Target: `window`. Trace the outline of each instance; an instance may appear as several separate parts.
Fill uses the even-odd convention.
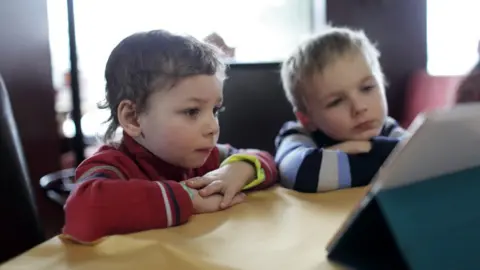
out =
[[[279,61],[303,38],[324,25],[324,0],[318,0],[186,0],[140,0],[132,1],[104,0],[79,0],[74,2],[77,46],[81,94],[82,112],[99,114],[96,104],[103,99],[105,83],[103,75],[106,62],[111,51],[120,40],[135,32],[161,28],[173,32],[190,34],[199,39],[203,39],[208,35],[215,32],[225,40],[228,46],[235,48],[235,63]],[[54,84],[57,90],[57,112],[71,112],[71,97],[68,83],[64,83],[70,67],[68,41],[67,10],[66,1],[49,0],[48,5],[53,77]],[[102,114],[101,117],[86,117],[82,128],[87,136],[99,128],[100,121],[106,120],[108,114]],[[64,132],[69,137],[74,135],[73,122],[64,124]]]
[[[480,8],[480,1],[472,0],[427,0],[427,43],[428,61],[427,68],[429,73],[433,75],[462,75],[467,73],[474,65],[478,60],[478,56],[477,47],[480,40],[480,18],[479,14]]]

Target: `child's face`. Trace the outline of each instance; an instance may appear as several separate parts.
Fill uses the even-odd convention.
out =
[[[180,80],[171,90],[165,90],[154,93],[148,100],[148,110],[139,116],[139,124],[144,136],[141,141],[144,146],[160,158],[172,164],[186,168],[198,168],[204,164],[217,142],[219,131],[217,113],[222,105],[222,82],[215,76],[199,75]]]
[[[307,114],[297,114],[302,122],[310,129],[319,129],[331,137],[340,141],[353,140],[367,140],[379,134],[387,114],[387,107],[383,85],[379,81],[378,74],[375,74],[363,55],[359,53],[354,53],[343,56],[327,66],[321,73],[314,74],[311,88],[306,92],[305,101],[307,109]]]

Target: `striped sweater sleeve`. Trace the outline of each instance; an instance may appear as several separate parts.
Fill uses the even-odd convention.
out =
[[[410,136],[409,132],[407,131],[399,125],[397,121],[390,117],[387,117],[384,127],[381,132],[380,136],[385,137],[394,138],[398,138],[402,139],[408,136]]]
[[[279,168],[280,180],[285,187],[302,192],[321,192],[359,186],[367,185],[371,180],[400,139],[400,130],[396,130],[396,126],[389,126],[388,131],[384,129],[385,133],[390,133],[395,136],[386,136],[382,133],[380,136],[372,138],[372,149],[369,153],[352,155],[336,150],[331,150],[319,148],[307,132],[296,122],[288,122],[283,127],[276,139],[276,145],[277,149],[275,160]]]
[[[242,155],[249,155],[255,157],[259,161],[265,175],[263,182],[256,186],[251,189],[254,190],[264,189],[271,186],[277,182],[278,178],[278,173],[276,165],[274,159],[271,154],[265,151],[254,149],[238,149],[231,146],[227,144],[218,144],[217,147],[219,154],[219,165],[227,158],[237,154]]]
[[[193,206],[189,195],[180,184],[175,181],[151,181],[136,179],[128,179],[124,173],[134,163],[123,155],[115,156],[105,153],[100,153],[82,163],[76,171],[76,179],[78,186],[72,193],[65,204],[65,225],[63,231],[64,235],[82,243],[92,242],[104,236],[119,234],[125,234],[152,229],[164,228],[181,224],[186,222],[192,214]]]
[[[380,135],[371,139],[372,145],[372,150],[365,156],[371,157],[375,157],[380,160],[380,165],[376,168],[375,173],[380,168],[383,163],[393,150],[399,141],[410,136],[410,134],[404,129],[391,117],[387,117],[383,128]]]

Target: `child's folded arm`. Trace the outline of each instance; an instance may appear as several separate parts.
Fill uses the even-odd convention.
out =
[[[120,170],[111,165],[90,163],[86,162],[77,169],[80,183],[70,196],[65,206],[65,221],[64,234],[80,242],[92,242],[104,236],[130,233],[152,229],[163,228],[179,225],[186,222],[193,213],[192,201],[189,194],[180,183],[173,181],[152,181],[136,179],[122,179],[124,175],[119,175]]]
[[[375,156],[380,159],[382,164],[391,153],[398,143],[398,142],[407,137],[411,135],[409,132],[404,129],[392,118],[388,117],[386,121],[385,126],[380,135],[372,138],[370,141],[372,143],[372,147],[370,153],[370,154]]]
[[[385,122],[385,127],[384,127],[380,136],[383,136],[393,138],[402,138],[410,135],[410,133],[400,126],[397,121],[390,117],[387,117],[386,121]]]
[[[255,149],[236,149],[229,145],[225,144],[217,144],[217,148],[219,152],[219,160],[220,164],[224,164],[228,163],[229,159],[233,161],[245,161],[251,163],[256,167],[258,181],[254,181],[253,185],[250,185],[249,190],[254,189],[263,189],[268,187],[272,185],[277,182],[278,174],[277,168],[273,157],[268,152]],[[255,166],[256,161],[258,161],[259,166]]]
[[[280,179],[281,184],[286,187],[298,191],[312,193],[333,190],[350,187],[352,185],[351,180],[349,161],[345,153],[339,151],[319,149],[315,147],[309,147],[301,145],[292,146],[287,144],[282,143],[277,150],[276,161],[279,167]]]
[[[376,136],[377,137],[373,137],[370,141],[372,143],[372,147],[370,152],[368,153],[378,158],[382,164],[391,153],[401,139],[399,138],[394,137]]]
[[[392,142],[380,138],[372,140],[373,152],[364,154],[348,154],[341,151],[318,148],[313,141],[308,135],[296,132],[284,136],[277,143],[277,152],[275,160],[278,165],[280,174],[280,181],[286,187],[302,192],[321,192],[352,187],[367,185],[374,176],[384,161],[383,155],[391,145]]]

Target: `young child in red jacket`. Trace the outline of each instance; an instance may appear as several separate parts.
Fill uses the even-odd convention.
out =
[[[226,145],[217,145],[219,130],[217,115],[222,108],[222,88],[225,70],[216,49],[191,37],[175,35],[161,30],[133,34],[126,38],[115,47],[108,60],[105,73],[106,83],[106,99],[103,108],[111,110],[110,125],[105,136],[106,141],[110,141],[119,127],[123,129],[123,139],[117,144],[110,143],[100,148],[97,153],[80,164],[76,171],[76,182],[78,186],[66,202],[64,235],[80,242],[91,242],[104,236],[130,233],[179,225],[186,222],[192,214],[218,211],[242,202],[245,196],[242,190],[260,189],[270,186],[276,181],[277,173],[273,158],[268,153],[257,150],[238,150]]]

